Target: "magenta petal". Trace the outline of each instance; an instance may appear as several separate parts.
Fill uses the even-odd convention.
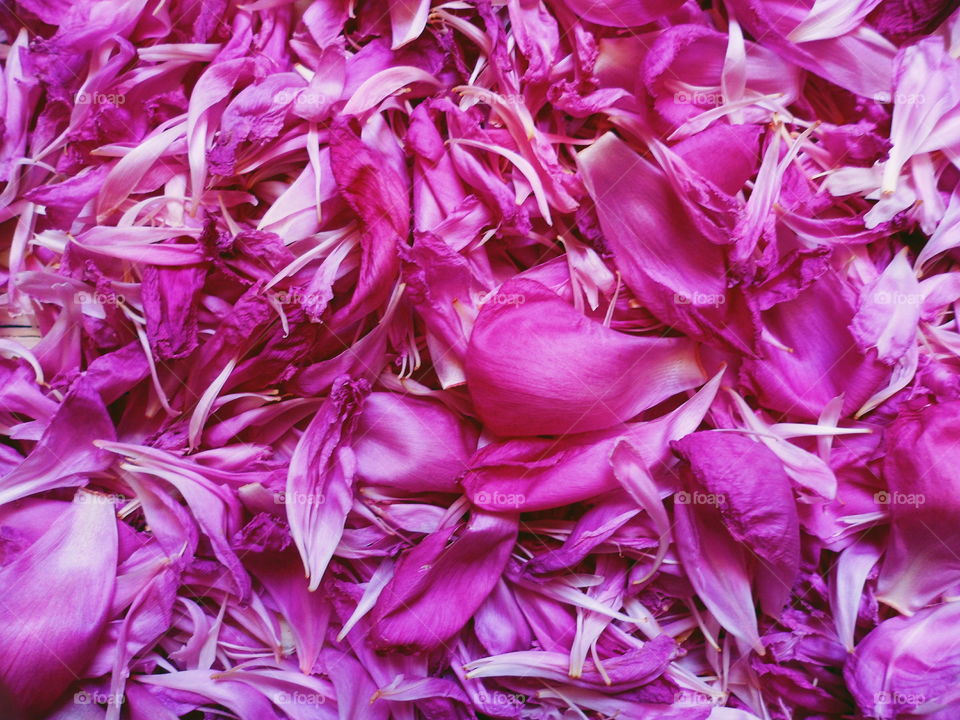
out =
[[[376,154],[345,126],[335,127],[331,155],[331,164],[338,187],[360,220],[362,230],[360,267],[355,289],[348,304],[336,313],[335,319],[337,323],[349,324],[382,303],[390,293],[392,279],[396,277],[399,266],[399,242],[409,233],[410,218],[405,177],[401,178],[391,167],[380,162]]]
[[[319,657],[328,624],[331,609],[318,593],[310,593],[307,580],[303,576],[303,564],[292,548],[283,552],[267,552],[245,559],[253,572],[263,584],[286,618],[292,631],[297,648],[300,670],[305,673],[312,673]]]
[[[726,261],[723,250],[708,239],[695,219],[690,203],[678,194],[665,173],[613,134],[609,133],[578,155],[578,163],[588,189],[596,204],[599,222],[625,282],[652,313],[668,324],[682,329],[694,337],[714,342],[721,338],[742,350],[754,345],[753,319],[736,292],[728,292]]]
[[[487,444],[478,450],[470,460],[469,469],[461,482],[474,505],[490,510],[540,510],[588,500],[618,487],[618,481],[610,461],[611,454],[620,439],[627,440],[650,468],[670,459],[668,443],[694,431],[704,418],[715,396],[723,375],[721,371],[684,404],[662,417],[600,431],[553,438],[520,438]]]
[[[2,479],[0,502],[8,502],[25,496],[63,486],[78,486],[86,483],[88,475],[106,469],[112,462],[110,455],[96,446],[95,441],[109,441],[114,439],[114,427],[98,393],[86,383],[80,382],[70,391],[37,444],[25,460]]]
[[[935,600],[939,595],[960,582],[960,529],[954,519],[958,502],[954,454],[960,443],[960,432],[955,421],[960,402],[949,402],[903,413],[888,433],[883,473],[889,488],[874,495],[881,508],[889,510],[891,522],[890,537],[878,582],[878,599],[904,613],[911,613]]]
[[[36,713],[52,704],[66,687],[81,675],[96,651],[96,644],[106,624],[115,587],[117,556],[117,531],[113,505],[97,495],[81,491],[76,500],[37,541],[11,563],[0,570],[0,664],[0,682],[22,708]]]
[[[722,522],[715,506],[678,501],[674,505],[674,538],[678,554],[693,588],[715,618],[727,631],[758,652],[763,652],[751,588],[751,580],[748,568],[749,562],[748,552],[722,529]]]
[[[344,441],[348,439],[353,418],[370,389],[366,381],[354,381],[342,376],[335,382],[328,398],[302,435],[291,460],[286,485],[285,502],[292,535],[302,559],[312,591],[317,588],[337,546],[353,501],[353,483],[356,472],[356,460],[352,450]]]
[[[957,720],[960,713],[957,613],[960,573],[960,87],[960,0],[10,0],[0,11],[0,675],[0,720],[472,720],[829,720]]]
[[[413,491],[434,490],[444,492],[457,492],[456,479],[465,469],[476,444],[476,431],[458,419],[454,413],[442,405],[425,399],[406,397],[393,393],[373,393],[366,398],[357,426],[358,441],[352,446],[357,459],[357,475],[366,482]]]
[[[535,510],[559,506],[593,497],[616,487],[616,479],[604,465],[619,433],[614,431],[585,434],[557,439],[526,438],[490,443],[479,450],[470,460],[470,468],[463,478],[464,489],[475,505],[490,510]],[[602,472],[593,472],[597,467],[603,468]]]
[[[875,97],[881,93],[889,93],[893,72],[893,62],[896,49],[890,42],[866,25],[838,37],[795,43],[790,42],[786,36],[799,26],[804,17],[805,6],[782,0],[736,0],[733,4],[737,15],[746,29],[757,37],[761,37],[784,58],[852,92],[867,97]]]
[[[462,628],[492,590],[500,578],[517,536],[517,517],[476,512],[465,527],[449,526],[430,535],[413,548],[398,562],[393,579],[385,587],[374,609],[374,636],[377,646],[421,650],[440,647]]]
[[[960,676],[960,645],[957,630],[960,619],[960,603],[950,602],[925,609],[911,617],[895,617],[881,623],[858,644],[844,671],[848,686],[862,713],[867,717],[889,718],[919,716],[942,720],[954,717],[960,705],[960,697],[957,692],[957,681]]]
[[[633,649],[604,663],[604,675],[600,672],[593,662],[585,664],[583,675],[573,680],[569,677],[566,659],[562,654],[532,651],[511,653],[478,660],[467,666],[471,677],[486,677],[509,676],[541,678],[555,682],[570,682],[575,685],[588,687],[593,686],[603,687],[609,685],[624,687],[634,687],[646,684],[661,674],[676,654],[677,648],[675,641],[667,635],[659,635],[644,644],[642,648]]]
[[[467,366],[467,382],[477,410],[487,426],[498,435],[530,435],[579,432],[606,428],[628,419],[676,393],[697,386],[705,380],[691,343],[677,339],[628,336],[611,330],[577,312],[544,286],[530,280],[515,280],[503,286],[481,311],[471,335]]]
[[[474,630],[480,642],[489,653],[495,654],[527,649],[531,644],[532,632],[517,600],[512,593],[512,588],[501,579],[495,586],[483,604],[478,608],[473,620]]]
[[[772,341],[764,343],[762,360],[749,359],[744,366],[745,379],[754,387],[764,406],[807,419],[817,418],[827,403],[839,395],[844,394],[844,415],[857,411],[876,389],[883,372],[881,364],[861,351],[850,328],[855,314],[851,305],[844,301],[845,288],[834,278],[828,276],[790,301],[781,303],[763,313],[762,318]]]
[[[756,558],[761,579],[760,600],[765,612],[777,618],[787,600],[799,573],[800,561],[800,531],[796,506],[791,483],[779,458],[762,443],[738,434],[705,431],[691,434],[671,444],[689,464],[694,484],[687,497],[693,501],[702,495],[707,500],[716,500],[715,506],[732,537],[746,547]]]
[[[561,548],[537,556],[530,562],[529,569],[535,573],[551,572],[576,565],[582,560],[598,545],[604,542],[632,518],[639,514],[640,510],[632,499],[623,495],[614,495],[589,509],[579,518],[569,537]]]
[[[154,353],[160,358],[167,360],[188,356],[198,345],[196,314],[200,291],[204,283],[206,272],[204,268],[194,266],[171,268],[148,266],[143,273],[143,298],[147,331]]]

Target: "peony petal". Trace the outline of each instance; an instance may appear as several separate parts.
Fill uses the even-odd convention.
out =
[[[529,435],[577,432],[606,428],[626,420],[678,392],[695,386],[705,380],[690,343],[664,338],[633,337],[614,332],[581,315],[539,283],[517,279],[505,285],[481,311],[471,335],[466,372],[468,385],[479,415],[493,432],[502,435]]]
[[[860,709],[867,717],[892,718],[917,714],[937,720],[947,720],[960,706],[956,685],[960,672],[956,631],[960,603],[952,602],[928,608],[911,617],[895,617],[881,623],[859,643],[843,674]]]
[[[709,505],[678,502],[674,506],[674,537],[678,555],[686,570],[687,575],[694,590],[720,625],[746,645],[760,654],[764,652],[759,634],[756,614],[750,590],[751,583],[748,568],[748,557],[743,547],[721,529],[722,523],[718,511]]]
[[[292,536],[303,561],[311,591],[317,588],[335,551],[353,500],[353,481],[356,471],[356,460],[347,442],[350,436],[351,420],[369,391],[369,385],[363,380],[355,381],[342,377],[335,382],[328,398],[303,433],[291,459],[286,486],[285,503]]]
[[[908,615],[928,604],[960,580],[960,562],[955,554],[960,547],[960,536],[952,519],[956,500],[953,488],[952,453],[959,446],[956,425],[952,420],[960,405],[954,401],[903,413],[887,434],[883,474],[889,490],[880,490],[874,498],[891,514],[891,535],[878,580],[878,599]],[[930,567],[937,567],[937,572],[929,572]]]
[[[430,490],[444,492],[457,492],[456,479],[465,469],[476,444],[475,430],[459,421],[456,415],[438,403],[423,399],[376,392],[367,397],[357,425],[358,441],[352,446],[357,459],[357,475],[366,482],[412,491]]]
[[[105,628],[116,579],[117,533],[113,504],[94,494],[81,491],[76,500],[39,539],[8,565],[0,569],[0,612],[3,616],[0,647],[0,683],[22,709],[36,715],[50,706],[74,679],[80,676],[92,657],[99,637]]]
[[[477,511],[455,539],[456,526],[447,527],[432,534],[405,554],[397,564],[393,578],[384,589],[373,611],[373,638],[380,648],[398,647],[414,650],[434,649],[441,646],[460,630],[493,589],[501,575],[516,539],[517,529],[517,516],[496,515]]]
[[[695,500],[700,494],[709,499],[716,499],[719,513],[732,537],[746,547],[758,558],[759,595],[764,612],[778,618],[798,577],[800,566],[800,527],[790,481],[778,457],[761,443],[737,434],[712,431],[691,433],[671,445],[688,462],[694,483],[690,497]]]

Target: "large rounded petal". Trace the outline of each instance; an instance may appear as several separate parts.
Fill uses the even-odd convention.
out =
[[[367,398],[358,421],[353,449],[356,456],[359,478],[370,483],[416,492],[429,491],[458,492],[455,480],[466,469],[477,442],[477,432],[443,405],[430,400],[377,391]]]
[[[523,436],[591,431],[607,428],[631,418],[675,394],[701,384],[706,379],[697,359],[694,345],[689,339],[640,337],[618,333],[581,314],[544,286],[531,280],[515,280],[505,284],[480,312],[471,336],[466,371],[468,386],[480,417],[490,430],[500,435]]]

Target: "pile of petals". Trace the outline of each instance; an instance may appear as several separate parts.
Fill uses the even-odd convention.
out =
[[[6,720],[464,720],[471,718],[558,720],[821,720],[847,718],[960,718],[960,12],[944,0],[13,0],[0,5],[0,284],[0,715]]]

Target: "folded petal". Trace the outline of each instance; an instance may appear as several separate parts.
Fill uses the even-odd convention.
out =
[[[716,499],[719,512],[726,528],[734,539],[743,544],[759,560],[760,598],[763,609],[769,615],[778,617],[798,577],[800,561],[800,531],[796,505],[790,481],[779,458],[762,443],[738,434],[714,431],[703,431],[689,435],[671,444],[687,463],[694,481],[692,499],[702,496]]]
[[[420,651],[440,647],[461,629],[480,606],[500,579],[517,537],[518,525],[516,516],[492,514],[477,510],[465,527],[449,526],[428,536],[406,553],[397,564],[393,578],[384,589],[374,609],[372,637],[378,647]]]
[[[328,398],[301,436],[291,459],[287,479],[285,501],[291,534],[300,553],[312,590],[317,588],[340,540],[353,500],[353,485],[356,472],[356,460],[348,442],[355,415],[369,390],[367,381],[340,377],[335,382]]]
[[[53,703],[64,689],[83,673],[96,651],[98,640],[106,624],[116,581],[117,563],[117,523],[112,502],[98,501],[99,496],[81,491],[82,502],[73,503],[42,536],[11,563],[0,570],[0,683],[20,707],[31,713],[39,713]]]
[[[912,716],[943,720],[954,718],[960,706],[960,693],[957,689],[960,678],[960,602],[951,602],[922,610],[912,617],[895,617],[882,622],[859,643],[844,670],[846,682],[862,713],[867,717],[889,719]]]
[[[906,410],[887,431],[883,475],[889,489],[878,492],[875,497],[878,503],[890,512],[890,534],[878,581],[878,599],[904,613],[911,613],[928,604],[960,581],[960,528],[956,522],[958,499],[956,468],[960,437],[955,415],[960,411],[960,401],[932,405],[918,410]]]
[[[630,336],[613,331],[577,312],[560,298],[536,281],[517,279],[505,284],[481,310],[471,335],[466,370],[468,386],[479,415],[489,429],[500,435],[524,436],[597,430],[623,422],[675,394],[704,382],[705,377],[697,362],[694,346],[687,340]]]

